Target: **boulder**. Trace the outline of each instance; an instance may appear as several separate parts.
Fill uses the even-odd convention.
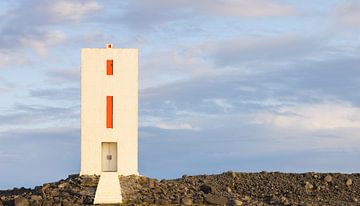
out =
[[[324,182],[331,183],[333,178],[332,177],[331,175],[326,175],[324,179],[326,181]]]
[[[65,206],[69,206],[73,205],[72,202],[66,199],[62,201],[62,205]]]
[[[246,195],[241,199],[246,202],[247,202],[251,200],[251,197]]]
[[[37,201],[42,200],[42,197],[39,195],[31,195],[30,200],[33,201]]]
[[[314,186],[309,182],[307,182],[306,181],[305,186],[306,191],[308,191],[312,190]]]
[[[281,196],[281,203],[286,206],[289,205],[290,205],[290,203],[288,199],[289,198],[287,198],[283,196],[282,198]]]
[[[352,179],[348,178],[350,179],[347,179],[346,184],[349,188],[352,184]]]
[[[193,205],[193,202],[191,197],[184,197],[184,199],[183,197],[181,201],[182,205],[188,206],[189,205]]]
[[[72,175],[68,175],[69,180],[70,179],[74,179],[80,176],[78,175],[80,174],[70,174]]]
[[[51,200],[45,200],[42,205],[43,206],[52,206],[53,205],[53,201]]]
[[[42,206],[42,205],[41,201],[34,201],[36,202],[32,202],[31,205],[32,206]]]
[[[52,197],[59,196],[60,194],[59,190],[55,189],[53,190],[52,191],[51,189],[50,194]]]
[[[93,204],[94,198],[95,197],[89,196],[85,196],[83,200],[83,204]]]
[[[208,194],[212,192],[213,190],[213,189],[210,185],[204,184],[200,186],[200,190],[206,194]]]
[[[170,203],[170,201],[165,199],[156,199],[155,202],[156,205],[169,205]]]
[[[17,197],[19,198],[16,198],[14,202],[15,204],[15,206],[28,206],[30,205],[28,200],[26,198],[22,197]]]
[[[81,181],[80,185],[84,187],[96,187],[98,183],[98,178],[97,180],[96,176],[81,176],[82,178],[81,177]]]
[[[242,206],[243,204],[244,203],[240,200],[234,199],[230,200],[229,199],[228,206]]]
[[[213,205],[226,205],[227,203],[227,198],[222,196],[210,194],[208,194],[205,198],[206,202]]]

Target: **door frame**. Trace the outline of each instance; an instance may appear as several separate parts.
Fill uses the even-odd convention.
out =
[[[104,172],[117,172],[118,170],[118,146],[117,142],[101,142],[101,171]],[[104,155],[104,144],[109,144],[109,148],[111,144],[115,144],[115,150],[116,148],[115,154],[116,158],[114,164],[115,162],[115,169],[113,170],[112,171],[110,167],[107,171],[107,169],[105,169],[104,165],[104,161],[106,161]]]

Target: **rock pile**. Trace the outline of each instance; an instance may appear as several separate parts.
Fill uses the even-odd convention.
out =
[[[302,205],[306,206],[325,205],[360,205],[360,174],[345,174],[333,173],[329,174],[317,173],[307,173],[299,174],[272,172],[245,173],[228,172],[216,175],[209,175],[187,176],[185,174],[182,178],[170,180],[159,180],[141,176],[119,176],[123,197],[124,205],[218,205],[231,206],[252,205],[256,206],[279,205]],[[99,178],[98,176],[85,176],[71,175],[65,180],[61,180],[58,182],[45,184],[33,189],[26,189],[24,188],[0,191],[0,206],[7,205],[25,206],[54,205],[62,206],[73,205],[92,205]]]
[[[297,174],[273,172],[249,173],[243,173],[227,172],[222,174],[215,175],[184,176],[179,179],[157,181],[159,180],[138,176],[120,176],[120,182],[122,189],[124,205],[227,205],[231,206],[246,205],[266,206],[267,205],[302,205],[306,206],[319,205],[360,205],[360,174],[342,174],[334,173],[330,174],[312,173]]]
[[[44,206],[49,206],[56,205],[60,206],[83,205],[92,205],[99,177],[95,176],[85,176],[71,175],[65,180],[61,180],[57,182],[44,184],[43,186],[39,186],[32,189],[21,188],[19,189],[15,188],[12,190],[8,190],[0,191],[0,206]]]

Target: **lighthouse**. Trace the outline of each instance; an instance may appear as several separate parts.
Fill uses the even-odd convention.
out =
[[[112,181],[110,177],[116,178],[120,175],[127,175],[138,174],[138,50],[130,48],[113,48],[113,44],[107,44],[105,48],[83,48],[81,51],[81,168],[80,175],[100,175],[100,179],[96,196],[101,197],[101,184]],[[105,189],[112,187],[105,184]],[[102,196],[106,194],[104,190]],[[98,203],[107,203],[99,201]]]

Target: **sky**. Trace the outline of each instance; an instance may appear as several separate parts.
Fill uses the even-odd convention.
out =
[[[263,171],[300,172],[310,171],[355,173],[360,171],[360,34],[360,0],[306,0],[302,1],[280,0],[120,0],[7,0],[0,3],[0,190],[15,187],[32,187],[65,178],[70,174],[79,173],[80,167],[80,48],[104,48],[107,43],[113,43],[114,47],[139,49],[139,169],[141,175],[158,178],[177,178],[183,175],[212,174],[227,171],[257,172]]]

